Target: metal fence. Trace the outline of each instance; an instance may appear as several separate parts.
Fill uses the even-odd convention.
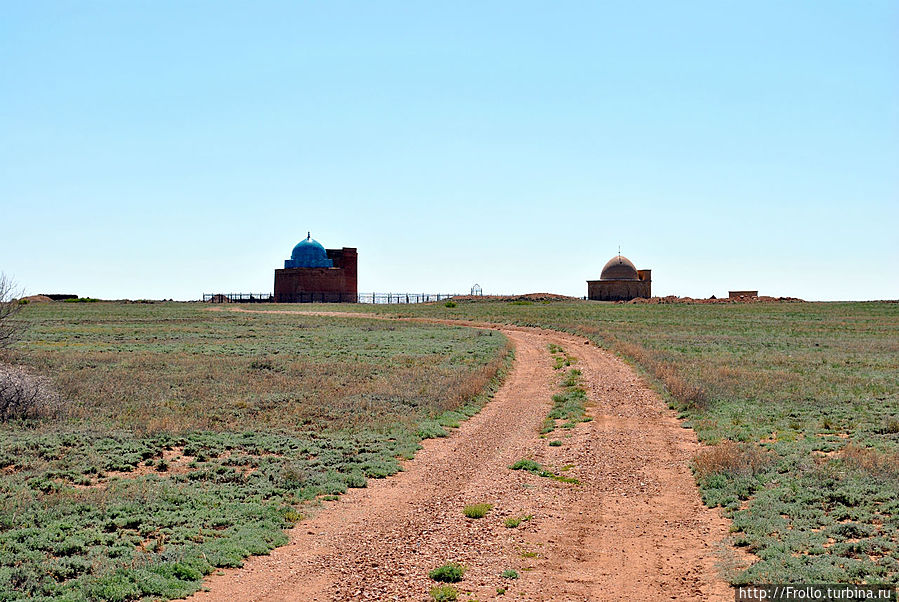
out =
[[[460,293],[443,293],[360,293],[358,296],[358,303],[383,304],[411,304],[437,302],[461,295]]]
[[[204,293],[202,298],[203,302],[220,303],[269,303],[274,302],[274,296],[270,293],[224,293],[208,294]]]
[[[463,294],[459,293],[360,293],[356,294],[311,292],[309,293],[283,294],[276,296],[270,293],[220,293],[214,294],[204,293],[202,298],[203,302],[216,303],[353,303],[376,304],[411,304],[435,302],[443,301]]]

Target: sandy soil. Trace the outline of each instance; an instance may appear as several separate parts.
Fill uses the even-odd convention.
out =
[[[489,405],[446,438],[424,442],[424,448],[392,478],[369,481],[368,488],[352,490],[291,530],[291,542],[266,556],[250,558],[243,567],[207,579],[209,591],[196,594],[194,600],[430,600],[428,571],[452,560],[466,566],[464,581],[455,584],[460,600],[618,601],[623,600],[731,600],[733,593],[716,570],[716,545],[727,535],[727,523],[716,511],[703,507],[687,463],[698,446],[692,431],[683,428],[663,402],[624,362],[580,338],[545,330],[490,326],[504,332],[516,346],[516,361],[508,380]],[[577,358],[590,401],[588,413],[594,420],[540,439],[538,432],[563,373],[553,369],[547,344],[555,343]],[[579,486],[507,468],[520,458],[531,458],[580,481]],[[461,512],[465,505],[484,502],[494,505],[485,519],[467,519]],[[505,517],[534,516],[513,530],[504,526]],[[519,579],[502,579],[499,574],[508,568],[518,571]],[[562,439],[563,446],[549,447],[552,439]]]

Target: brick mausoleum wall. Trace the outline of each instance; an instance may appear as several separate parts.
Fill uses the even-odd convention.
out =
[[[600,280],[598,281],[588,281],[588,299],[592,300],[611,301],[625,301],[640,297],[647,298],[651,297],[651,281],[627,280]]]
[[[334,267],[342,269],[345,274],[345,292],[348,294],[356,295],[358,291],[357,286],[357,264],[358,256],[356,248],[344,248],[340,249],[327,249],[328,256],[334,263]]]

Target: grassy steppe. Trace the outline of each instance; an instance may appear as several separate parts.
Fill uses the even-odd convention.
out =
[[[899,574],[899,305],[888,303],[802,303],[710,305],[620,305],[584,302],[531,303],[461,302],[451,309],[443,305],[354,308],[396,315],[480,320],[546,327],[581,334],[635,362],[666,394],[671,403],[708,447],[694,460],[694,469],[705,503],[722,507],[733,520],[734,543],[751,551],[759,560],[747,570],[731,576],[734,583],[824,582],[896,582]]]
[[[300,518],[301,503],[327,498],[399,470],[398,459],[412,457],[422,438],[441,436],[485,403],[507,361],[508,343],[500,334],[459,328],[368,320],[211,312],[192,304],[57,304],[27,305],[20,316],[31,326],[8,358],[50,376],[70,404],[65,415],[57,419],[0,426],[0,600],[53,598],[118,600],[171,598],[195,591],[203,576],[218,567],[238,566],[246,555],[264,553],[287,540],[282,530]]]

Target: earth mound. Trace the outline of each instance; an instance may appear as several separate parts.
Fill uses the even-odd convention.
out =
[[[697,299],[689,297],[680,297],[672,295],[663,297],[636,298],[626,302],[622,301],[616,303],[643,304],[717,304],[740,303],[790,303],[803,302],[802,299],[791,297],[782,297],[760,296],[732,298],[727,297],[719,298]]]
[[[468,302],[479,302],[498,301],[502,302],[525,301],[537,302],[560,301],[578,301],[582,300],[581,298],[549,293],[528,293],[519,295],[461,295],[452,297],[453,301]]]

